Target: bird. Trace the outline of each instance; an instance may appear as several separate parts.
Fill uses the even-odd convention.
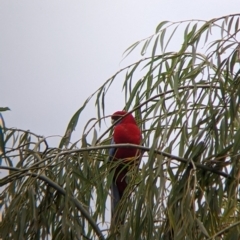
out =
[[[0,166],[2,162],[2,155],[6,154],[5,153],[4,139],[3,130],[5,126],[3,117],[1,113],[0,114]]]
[[[115,210],[117,205],[121,199],[128,184],[127,181],[126,176],[129,170],[130,166],[138,162],[141,156],[141,151],[136,148],[116,148],[114,147],[109,150],[109,162],[116,161],[121,161],[114,170],[115,170],[111,187],[111,208],[112,218],[114,218]],[[142,136],[141,131],[137,124],[135,119],[132,114],[125,111],[117,111],[111,115],[112,122],[114,125],[113,135],[111,140],[111,144],[122,144],[126,143],[140,145],[142,140]]]

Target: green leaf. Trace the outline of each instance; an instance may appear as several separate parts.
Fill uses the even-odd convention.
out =
[[[139,45],[140,41],[137,41],[137,42],[133,44],[124,51],[123,55],[125,55],[125,57],[123,58],[125,58]]]
[[[167,42],[164,48],[163,52],[166,52],[167,48],[175,33],[179,26],[178,24],[174,29],[167,41]]]
[[[148,39],[147,39],[144,44],[143,49],[142,47],[141,54],[142,56],[145,55],[149,45],[152,39],[152,37]]]
[[[0,107],[0,112],[7,111],[11,109],[7,107]]]
[[[164,29],[161,34],[160,37],[160,41],[161,51],[164,52],[164,39],[166,31],[166,29]]]
[[[76,126],[77,126],[78,120],[81,113],[85,108],[87,104],[90,100],[91,97],[87,99],[84,103],[82,107],[74,114],[69,123],[64,136],[61,140],[59,146],[59,148],[63,148],[64,145],[68,145],[69,142],[73,131],[74,131]]]
[[[164,21],[160,23],[159,24],[156,29],[156,33],[158,33],[161,29],[162,27],[168,23],[170,22],[168,21]]]

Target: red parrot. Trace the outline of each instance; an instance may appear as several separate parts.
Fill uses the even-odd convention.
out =
[[[125,189],[126,189],[127,185],[126,179],[126,175],[129,169],[125,164],[130,161],[136,162],[136,160],[140,158],[141,152],[139,149],[133,148],[111,148],[109,152],[110,157],[110,161],[122,160],[123,164],[118,165],[115,171],[111,188],[112,198],[111,204],[112,216],[113,216],[115,208],[118,203],[122,197]],[[121,118],[121,120],[115,124],[112,140],[110,144],[116,144],[127,143],[140,145],[142,139],[141,135],[141,131],[137,125],[135,118],[129,112],[129,114],[125,111],[116,111],[111,117],[113,123]]]

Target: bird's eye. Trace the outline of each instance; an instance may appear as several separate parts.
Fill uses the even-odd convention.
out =
[[[117,116],[113,116],[111,119],[111,123],[113,124],[120,118]]]

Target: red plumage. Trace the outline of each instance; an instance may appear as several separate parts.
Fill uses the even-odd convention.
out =
[[[120,120],[120,123],[115,126],[113,135],[113,139],[116,144],[127,143],[135,144],[139,145],[141,142],[141,132],[132,114],[128,114]],[[136,156],[138,149],[134,148],[118,148],[115,154],[115,158],[120,159],[122,159]],[[112,119],[118,119],[126,114],[128,112],[122,111],[117,111],[119,112],[115,112],[112,116]]]
[[[140,145],[141,143],[141,131],[137,125],[137,124],[132,114],[127,114],[127,112],[125,111],[116,111],[112,116],[112,120],[116,121],[117,120],[123,116],[124,116],[116,125],[114,128],[113,137],[113,142],[116,144],[127,143]],[[114,181],[117,187],[119,194],[119,198],[120,200],[123,194],[123,193],[127,186],[126,177],[126,175],[128,171],[128,169],[124,163],[123,163],[116,168],[114,176]],[[136,162],[139,157],[140,153],[139,149],[133,148],[119,148],[114,151],[113,160],[117,160],[130,161]]]

